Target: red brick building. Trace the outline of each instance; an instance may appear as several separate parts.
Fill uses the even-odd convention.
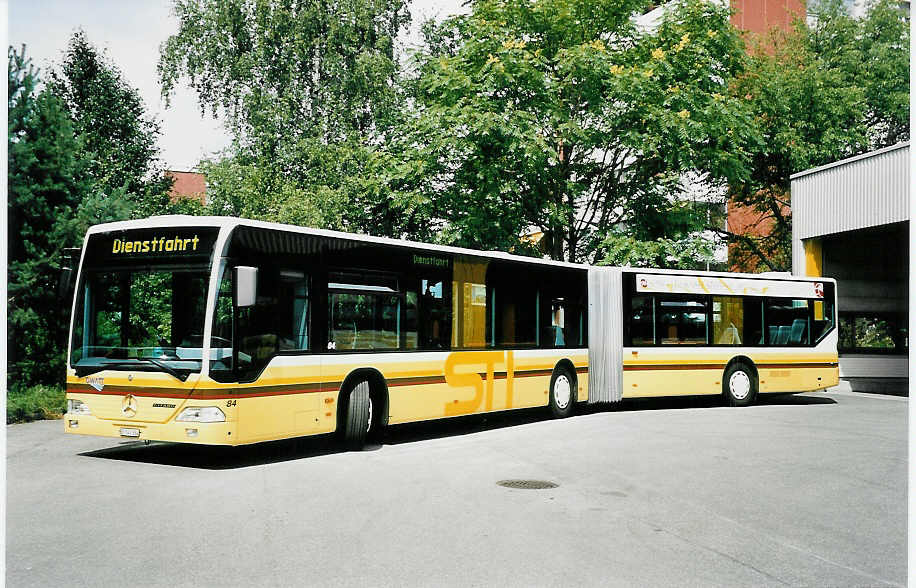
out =
[[[174,179],[174,184],[170,192],[170,196],[173,202],[181,198],[193,198],[199,200],[202,204],[206,204],[206,178],[204,174],[196,172],[186,171],[176,171],[170,170],[165,173]]]
[[[732,24],[737,28],[756,35],[765,35],[775,28],[789,30],[793,22],[797,18],[805,19],[806,13],[806,2],[802,0],[731,0],[731,7],[735,11],[731,18]]]

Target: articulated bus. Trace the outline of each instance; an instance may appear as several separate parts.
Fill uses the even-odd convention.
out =
[[[717,394],[733,405],[750,405],[759,393],[814,391],[838,384],[835,281],[822,278],[598,267],[223,217],[167,216],[91,227],[84,241],[74,297],[68,358],[66,431],[73,434],[218,445],[236,445],[335,432],[353,448],[380,434],[387,425],[528,407],[547,407],[557,418],[570,415],[577,403],[612,403],[628,397]]]

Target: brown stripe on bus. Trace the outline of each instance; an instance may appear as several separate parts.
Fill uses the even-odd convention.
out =
[[[681,370],[704,369],[724,369],[725,363],[721,364],[624,364],[623,369],[625,371],[662,370]]]
[[[720,364],[624,364],[623,369],[625,371],[660,370],[681,370],[704,369],[725,369],[726,363]],[[803,368],[836,368],[838,364],[834,362],[799,362],[797,363],[775,363],[771,364],[763,363],[754,364],[759,369],[780,369]]]
[[[766,363],[756,364],[757,368],[770,369],[802,368],[834,368],[838,366],[838,363],[834,362],[801,362],[797,363],[776,363],[768,364]]]
[[[537,370],[530,370],[518,371],[514,372],[514,377],[521,377],[544,376],[548,376],[553,374],[553,369],[539,369]]]
[[[388,387],[395,386],[424,385],[439,384],[444,384],[446,381],[444,376],[422,376],[418,377],[412,377],[394,378],[387,380]]]

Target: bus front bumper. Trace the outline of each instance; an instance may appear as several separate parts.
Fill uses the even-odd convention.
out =
[[[63,418],[66,433],[137,440],[191,443],[213,445],[236,445],[236,427],[234,422],[217,422],[213,423],[195,422],[180,422],[172,421],[164,423],[134,422],[127,420],[114,421],[83,414],[78,415],[67,413]]]

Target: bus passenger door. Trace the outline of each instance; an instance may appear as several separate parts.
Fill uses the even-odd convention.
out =
[[[244,442],[312,433],[320,430],[323,420],[319,414],[321,385],[319,356],[310,352],[309,339],[310,306],[309,291],[309,275],[302,270],[261,264],[258,269],[255,305],[237,308],[236,333],[238,340],[238,371],[240,380],[239,437]]]

